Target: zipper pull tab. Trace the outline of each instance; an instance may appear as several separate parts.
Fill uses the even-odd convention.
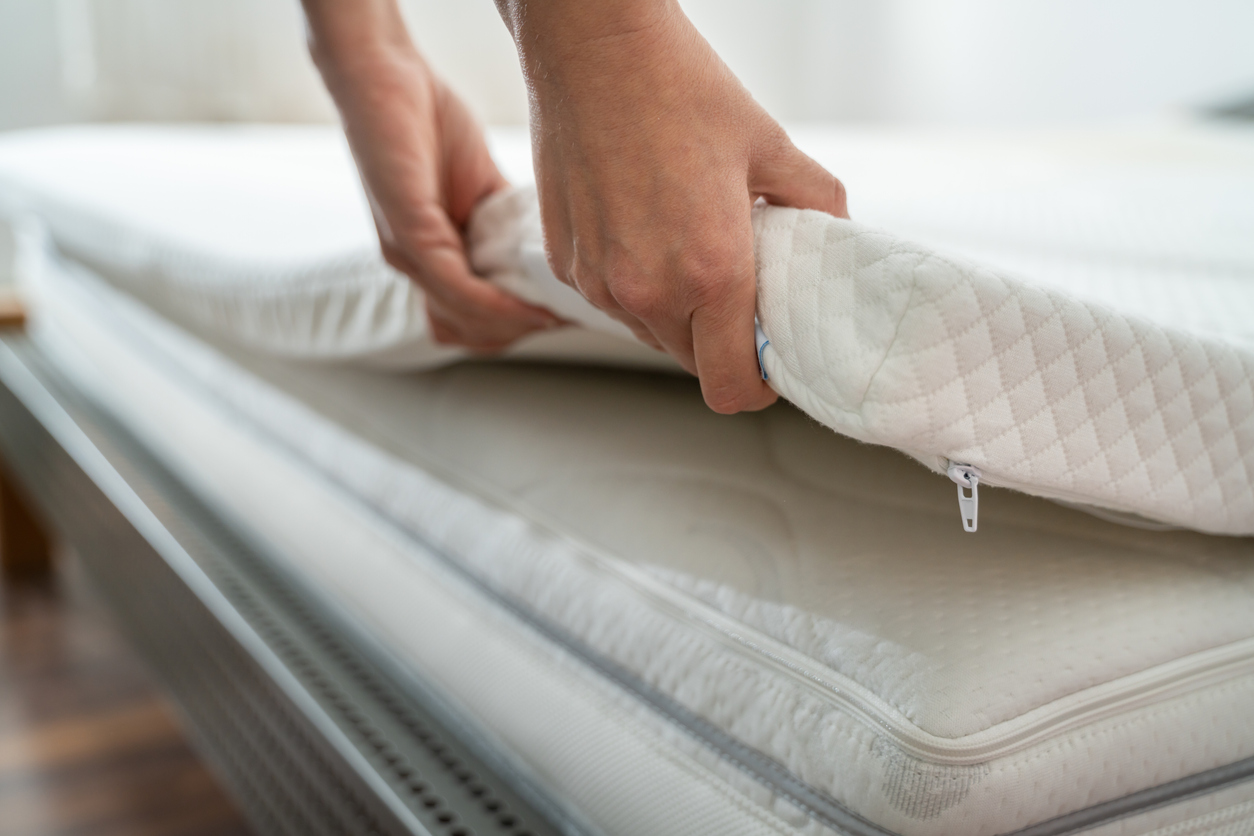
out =
[[[947,475],[957,486],[960,513],[962,520],[964,531],[971,533],[976,532],[978,527],[978,486],[981,473],[979,469],[970,465],[950,462],[947,471]],[[969,496],[964,492],[969,489]]]

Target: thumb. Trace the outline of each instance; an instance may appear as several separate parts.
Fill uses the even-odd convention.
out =
[[[820,211],[845,219],[849,218],[845,188],[840,181],[814,160],[794,147],[791,142],[785,141],[783,149],[769,158],[755,161],[750,174],[750,188],[754,195],[763,197],[772,204]]]

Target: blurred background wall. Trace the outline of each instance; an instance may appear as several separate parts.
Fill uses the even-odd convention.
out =
[[[1249,0],[683,0],[695,23],[769,111],[785,121],[846,120],[910,123],[1057,123],[1138,118],[1254,94],[1254,3]],[[0,128],[85,120],[230,120],[325,121],[335,116],[306,55],[297,0],[0,0]],[[527,118],[524,91],[513,48],[490,0],[402,0],[413,33],[436,65],[489,123],[521,123]]]

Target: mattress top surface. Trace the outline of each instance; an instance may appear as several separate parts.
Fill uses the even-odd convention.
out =
[[[991,490],[983,496],[979,537],[970,537],[954,523],[953,484],[899,453],[835,435],[786,404],[753,415],[718,416],[705,409],[697,385],[686,379],[629,372],[474,362],[418,375],[301,364],[262,356],[199,335],[230,368],[258,381],[385,455],[396,467],[432,475],[461,491],[491,501],[609,559],[639,570],[677,595],[697,620],[711,612],[786,651],[794,672],[864,694],[892,720],[940,748],[1064,729],[1077,712],[1119,712],[1206,688],[1222,689],[1254,670],[1254,543],[1248,538],[1137,530],[1014,492]],[[291,259],[305,239],[295,222],[286,234],[257,237],[246,223],[207,223],[219,213],[207,212],[205,230],[170,229],[216,247],[229,239],[255,257]],[[89,309],[127,318],[132,340],[165,328],[132,304],[112,303]],[[340,251],[370,231],[358,203],[324,239]],[[1254,709],[1246,716],[1228,716],[1217,733],[1254,749]],[[1173,727],[1165,713],[1140,719],[1142,741]],[[828,154],[866,138],[835,133],[823,140]],[[315,167],[338,147],[323,135],[308,158]],[[339,465],[367,479],[376,462],[344,460]],[[182,375],[211,394],[225,377]],[[806,748],[783,730],[773,736],[783,751]],[[738,686],[712,681],[709,700]],[[1201,738],[1216,730],[1201,716],[1194,730]]]
[[[96,210],[108,215],[121,227],[145,229],[196,252],[223,254],[240,262],[314,262],[370,247],[375,238],[370,216],[345,143],[323,128],[288,127],[280,129],[116,126],[103,129],[94,126],[15,134],[0,138],[2,165],[10,182],[31,186],[51,200],[61,200],[88,212]],[[239,182],[253,184],[252,200],[240,201]]]
[[[760,358],[770,385],[822,424],[856,438],[905,450],[941,473],[958,467],[989,484],[1215,533],[1254,534],[1254,285],[1254,143],[1241,131],[1176,127],[1138,132],[1004,137],[957,135],[921,139],[856,131],[798,131],[801,145],[848,179],[860,224],[777,207],[755,208]],[[10,136],[0,141],[0,200],[40,216],[59,245],[179,322],[197,322],[252,347],[292,356],[425,368],[459,360],[465,355],[430,338],[421,291],[382,262],[344,143],[331,129],[130,127],[63,129]],[[492,198],[475,217],[489,217],[488,203],[514,205],[493,227],[471,220],[471,258],[489,279],[584,326],[531,335],[510,350],[517,356],[649,367],[673,366],[553,277],[546,266],[535,200],[501,201]],[[515,180],[528,179],[526,135],[505,130],[493,136],[494,151]],[[977,515],[968,508],[963,521],[975,530]]]
[[[889,793],[888,808],[861,811],[901,833],[942,834],[957,821],[970,833],[996,833],[1213,766],[1254,754],[1254,703],[1242,689],[1254,672],[1254,549],[1246,539],[1135,530],[1014,492],[989,491],[984,537],[970,538],[952,525],[949,483],[901,454],[831,434],[785,403],[755,415],[717,416],[705,409],[697,386],[685,379],[632,372],[497,364],[466,364],[427,373],[403,375],[292,363],[217,344],[210,363],[179,357],[182,337],[102,284],[77,301],[68,285],[35,328],[62,330],[102,361],[121,345],[123,367],[150,364],[215,410],[224,408],[282,445],[302,435],[342,479],[372,488],[379,509],[401,516],[415,500],[401,478],[405,470],[427,475],[624,566],[634,567],[676,593],[682,619],[707,624],[722,615],[722,631],[772,667],[779,683],[808,679],[825,688],[865,695],[873,713],[860,721],[879,733],[891,726],[953,766],[915,766],[925,787],[934,768],[940,803]],[[857,810],[861,783],[891,754],[871,742],[870,757],[844,761],[829,733],[783,705],[754,706],[755,691],[731,668],[685,675],[692,626],[649,644],[647,621],[627,628],[607,606],[608,620],[583,625],[589,642],[606,629],[644,647],[643,673]],[[987,790],[1004,804],[985,803],[942,817],[1002,756],[1023,761]],[[543,613],[561,610],[563,597],[589,593],[561,575],[531,590],[529,603]],[[355,454],[321,429],[303,426],[300,409],[367,445]],[[433,523],[484,524],[437,499]],[[528,576],[525,551],[507,555],[502,575]],[[1030,792],[1059,774],[1078,776],[1059,792]],[[1223,709],[1188,709],[1194,700],[1234,694]],[[1077,753],[1061,773],[1042,752]],[[1121,726],[1130,727],[1131,742],[1097,743]],[[260,396],[277,391],[299,409]],[[153,413],[144,400],[126,408]]]
[[[685,380],[636,374],[472,364],[405,378],[366,371],[313,369],[236,353],[236,361],[367,439],[412,463],[517,500],[557,526],[701,599],[868,686],[931,735],[956,738],[989,728],[1073,693],[1209,649],[1241,642],[1254,654],[1254,544],[1248,540],[1134,530],[1010,491],[989,491],[980,537],[969,537],[953,524],[953,485],[896,452],[835,436],[785,404],[759,414],[720,419],[705,409],[697,386]]]
[[[1195,652],[1254,636],[1254,545],[1249,541],[1131,530],[1005,492],[991,493],[984,503],[981,536],[968,538],[954,523],[953,486],[897,454],[841,440],[788,407],[725,419],[706,412],[693,384],[673,379],[477,365],[417,378],[279,364],[237,351],[234,358],[369,438],[419,464],[433,463],[519,497],[576,533],[775,633],[880,692],[922,728],[943,737],[970,734],[1092,685]],[[224,192],[221,205],[206,204],[203,226],[180,221],[168,234],[243,256],[291,260],[320,240],[328,252],[368,246],[373,235],[355,181],[315,192],[337,209],[311,211],[319,226],[310,231],[305,217],[274,219],[264,196],[299,187],[301,168],[343,171],[344,145],[323,129],[114,129],[106,131],[100,160],[135,154],[168,166],[147,188],[178,189],[178,177],[212,181],[212,171],[185,172],[188,154],[222,139],[239,147],[263,187],[247,212],[222,211],[239,203]],[[999,167],[966,169],[1006,186],[1005,171],[1034,182],[1063,164],[1042,155],[1036,141],[1023,150],[1004,142]],[[115,165],[63,170],[66,194],[116,204]],[[875,145],[860,133],[825,132],[808,146],[821,159],[842,149]],[[524,171],[526,145],[514,131],[496,136],[496,152],[516,178]],[[150,195],[130,191],[137,223],[165,223]],[[866,163],[850,180],[878,178],[873,194],[888,195],[892,181]],[[42,139],[22,145],[22,154],[60,159],[56,143]],[[1065,165],[1103,152],[1100,144],[1066,146]],[[294,152],[299,164],[259,165]],[[944,153],[944,144],[928,143],[933,157]]]
[[[843,178],[857,219],[986,263],[1031,274],[1034,280],[1075,289],[1080,275],[1088,295],[1154,319],[1182,318],[1196,328],[1254,342],[1254,312],[1230,288],[1248,283],[1254,264],[1254,200],[1254,130],[1230,128],[1004,133],[935,130],[927,133],[801,125],[791,132],[801,148]],[[307,264],[378,250],[370,212],[341,133],[325,126],[200,126],[96,125],[17,132],[0,137],[0,172],[9,187],[27,185],[45,197],[105,213],[121,227],[148,230],[193,252],[221,255],[242,263]],[[488,132],[492,154],[509,180],[517,185],[533,182],[526,129],[498,128]],[[249,200],[240,201],[239,183],[249,183]],[[1131,270],[1126,257],[1142,262]]]

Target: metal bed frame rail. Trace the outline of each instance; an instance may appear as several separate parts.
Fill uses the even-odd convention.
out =
[[[386,834],[540,836],[575,830],[555,804],[521,776],[426,683],[395,660],[362,629],[247,536],[220,518],[114,418],[66,380],[28,338],[16,332],[0,336],[0,454],[46,518],[78,551],[90,578],[177,704],[195,745],[222,779],[258,832],[299,836]]]

